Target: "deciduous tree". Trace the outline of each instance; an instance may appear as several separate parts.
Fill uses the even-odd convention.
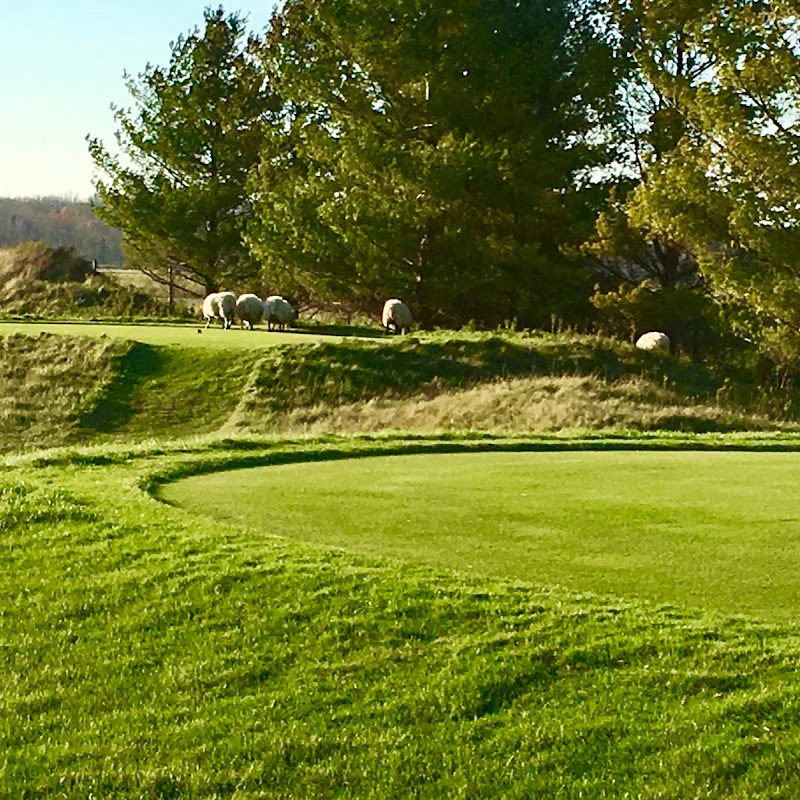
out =
[[[797,260],[800,244],[800,9],[794,0],[771,0],[767,2],[706,0],[701,3],[641,3],[642,11],[657,19],[662,38],[680,41],[684,58],[691,54],[702,70],[695,69],[691,80],[656,63],[645,35],[637,45],[636,56],[651,83],[680,112],[681,128],[672,147],[650,166],[646,181],[638,187],[631,208],[636,219],[652,231],[686,243],[697,257],[720,302],[727,306],[742,329],[776,352],[774,341],[781,341],[781,351],[800,353],[800,271]]]

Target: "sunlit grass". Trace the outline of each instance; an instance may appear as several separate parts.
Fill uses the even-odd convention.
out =
[[[154,345],[166,345],[180,347],[199,347],[220,350],[246,350],[256,348],[268,348],[284,344],[308,343],[322,341],[338,341],[340,337],[324,335],[299,329],[295,331],[268,331],[263,326],[252,331],[243,331],[236,328],[225,331],[219,325],[205,328],[205,322],[196,321],[184,323],[151,323],[68,322],[0,321],[0,336],[10,336],[16,333],[35,336],[41,333],[48,333],[66,336],[99,338],[122,339]]]
[[[800,690],[794,676],[800,646],[795,625],[772,626],[556,588],[537,580],[504,580],[298,542],[260,516],[245,525],[162,505],[137,488],[155,476],[239,463],[438,445],[434,439],[386,439],[281,442],[274,440],[76,449],[9,460],[0,479],[0,707],[0,797],[208,798],[607,797],[793,797],[800,791],[794,756],[800,741]],[[401,463],[380,480],[406,481]],[[345,468],[343,461],[308,466]]]
[[[164,498],[212,517],[292,538],[478,574],[676,605],[681,608],[793,621],[800,613],[800,507],[795,489],[800,483],[800,453],[643,452],[603,451],[421,455],[285,465],[197,476],[162,488]]]

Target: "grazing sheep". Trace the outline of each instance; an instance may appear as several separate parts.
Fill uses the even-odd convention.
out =
[[[284,329],[287,325],[291,325],[296,318],[296,314],[294,309],[289,302],[281,296],[270,296],[264,302],[264,317],[268,326],[268,330],[279,329]]]
[[[413,322],[413,317],[408,307],[401,301],[395,298],[387,300],[384,306],[382,314],[382,323],[387,333],[391,333],[390,328],[394,328],[395,333],[403,334],[408,332]]]
[[[640,349],[647,351],[652,351],[659,350],[669,352],[671,345],[669,337],[665,333],[656,331],[652,331],[642,334],[636,341],[635,346]]]
[[[262,320],[264,313],[264,303],[256,294],[248,293],[239,296],[236,301],[235,310],[235,316],[239,319],[241,327],[252,330],[255,324]]]
[[[208,328],[212,320],[218,317],[222,320],[223,329],[230,329],[232,324],[234,313],[236,300],[234,292],[225,292],[210,293],[203,301],[202,311],[203,315],[206,320],[206,328]]]

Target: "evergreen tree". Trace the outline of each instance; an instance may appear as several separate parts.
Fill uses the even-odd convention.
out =
[[[706,0],[702,3],[649,3],[631,0],[624,9],[638,36],[633,51],[646,77],[678,113],[681,121],[666,152],[649,166],[647,178],[636,190],[630,209],[635,219],[655,233],[685,243],[698,260],[716,295],[736,325],[781,360],[796,360],[800,354],[800,276],[795,255],[800,247],[800,93],[796,79],[800,71],[800,7],[790,0],[763,2]],[[659,42],[673,42],[675,58],[694,65],[691,77],[666,67],[656,57]]]
[[[588,3],[494,0],[461,0],[443,5],[413,0],[289,0],[274,21],[263,55],[266,71],[275,76],[284,105],[284,128],[268,132],[260,166],[252,185],[255,202],[248,240],[264,264],[267,283],[295,282],[322,297],[348,296],[368,306],[389,295],[404,297],[424,324],[452,324],[474,319],[491,325],[513,317],[528,325],[549,324],[552,314],[575,319],[589,294],[582,262],[563,253],[587,237],[603,190],[599,169],[613,157],[599,133],[614,109],[616,76],[612,50],[593,27],[595,9]]]
[[[101,218],[124,231],[127,258],[155,278],[164,281],[170,267],[179,269],[210,289],[243,284],[258,273],[242,240],[243,225],[250,211],[246,177],[258,159],[264,128],[274,104],[259,61],[252,57],[255,41],[246,38],[245,23],[238,14],[225,15],[221,8],[205,10],[203,31],[179,37],[171,46],[171,59],[167,69],[149,65],[135,79],[127,75],[127,85],[135,104],[133,109],[115,109],[119,154],[112,154],[98,138],[89,139],[90,152],[101,176],[95,184],[100,201],[95,210]]]

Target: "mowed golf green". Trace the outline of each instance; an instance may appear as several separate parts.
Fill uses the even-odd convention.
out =
[[[283,536],[378,556],[425,563],[436,567],[523,580],[539,585],[614,596],[771,621],[790,621],[800,616],[800,453],[604,451],[600,452],[501,452],[375,457],[263,467],[195,476],[163,487],[161,498],[217,519],[241,523],[254,536]]]
[[[0,322],[0,336],[9,336],[19,333],[30,335],[45,333],[73,336],[105,337],[124,339],[155,345],[185,346],[227,349],[249,349],[287,344],[312,343],[318,341],[340,341],[343,337],[317,334],[299,330],[279,331],[267,331],[266,326],[258,326],[252,331],[238,329],[238,325],[230,330],[224,330],[218,325],[205,328],[204,323],[172,324],[123,324],[96,322],[13,322]]]

